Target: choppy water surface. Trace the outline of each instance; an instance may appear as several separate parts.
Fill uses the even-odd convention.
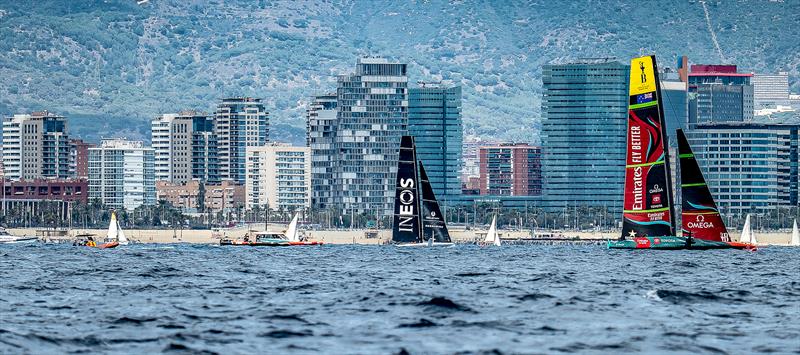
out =
[[[501,352],[547,353],[570,352],[620,353],[629,351],[699,353],[800,352],[800,248],[764,248],[758,251],[611,251],[599,246],[506,246],[499,248],[464,246],[437,249],[366,246],[340,246],[273,248],[138,245],[112,250],[33,244],[29,245],[0,245],[0,268],[3,272],[0,298],[0,353],[55,353],[74,352],[131,353],[170,352],[247,353],[396,353],[404,349],[410,353]]]

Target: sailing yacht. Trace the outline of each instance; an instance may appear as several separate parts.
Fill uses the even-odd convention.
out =
[[[757,244],[758,242],[756,237],[752,230],[751,226],[750,217],[751,217],[749,213],[746,217],[745,223],[742,229],[741,235],[739,239],[741,243]]]
[[[111,211],[111,217],[107,234],[103,244],[98,245],[99,248],[112,248],[121,245],[127,245],[130,243],[125,235],[123,230],[120,225],[115,211]]]
[[[417,160],[414,138],[410,136],[402,136],[399,154],[393,226],[392,241],[397,246],[449,246],[453,245],[443,216],[422,162]]]
[[[684,233],[680,237],[676,235],[673,190],[669,159],[669,150],[663,111],[660,101],[660,86],[655,56],[646,56],[632,59],[630,74],[629,101],[622,235],[618,240],[608,241],[607,248],[622,249],[692,249],[753,248],[751,244],[731,242],[694,156],[682,131],[678,130],[679,150],[682,183],[681,188],[683,200],[682,228]]]
[[[795,219],[794,221],[792,233],[791,238],[789,245],[792,246],[800,246],[800,230],[798,230],[797,220]]]
[[[482,245],[486,246],[490,245],[501,246],[501,242],[496,226],[496,216],[494,216],[490,227],[483,241]]]

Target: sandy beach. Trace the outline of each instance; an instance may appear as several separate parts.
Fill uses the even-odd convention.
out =
[[[222,236],[234,239],[241,239],[249,229],[245,228],[232,228],[220,231],[210,230],[189,230],[143,229],[125,230],[126,236],[133,241],[143,243],[183,243],[216,244]],[[391,237],[391,230],[326,230],[300,231],[311,240],[317,240],[329,244],[383,244],[389,241]],[[620,231],[592,232],[563,231],[543,236],[563,238],[567,241],[571,239],[616,239],[619,235]],[[791,237],[791,231],[755,232],[760,245],[788,245]],[[451,236],[455,242],[473,242],[481,240],[486,231],[478,230],[450,229]],[[102,239],[107,231],[103,229],[74,229],[68,232],[69,237],[57,238],[39,237],[45,241],[58,242],[70,241],[77,235],[93,235]],[[507,230],[500,230],[501,238],[508,241],[514,241],[531,238],[530,230],[515,231]],[[40,230],[28,228],[8,229],[13,235],[42,235]],[[286,228],[282,225],[269,225],[269,231],[280,232]],[[738,239],[739,231],[735,231],[730,234]],[[537,231],[537,237],[542,237],[543,232]],[[263,228],[252,228],[257,231],[263,230]]]

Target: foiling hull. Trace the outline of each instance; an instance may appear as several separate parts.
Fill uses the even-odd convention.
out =
[[[449,247],[454,245],[454,243],[444,243],[436,242],[432,243],[424,242],[422,243],[401,243],[395,244],[396,246],[401,247]]]
[[[697,250],[720,249],[757,249],[754,244],[747,243],[731,242],[711,241],[693,238],[682,237],[672,236],[665,236],[661,237],[639,237],[622,240],[609,240],[606,246],[610,249],[644,249],[667,250]]]

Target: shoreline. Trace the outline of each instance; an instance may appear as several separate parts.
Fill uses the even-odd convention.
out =
[[[217,244],[222,236],[235,239],[242,239],[248,229],[244,227],[227,229],[218,231],[207,229],[198,230],[142,229],[123,230],[130,240],[141,243],[179,243],[202,244]],[[619,235],[620,231],[586,232],[563,231],[556,234],[537,231],[538,238],[531,238],[531,230],[499,230],[501,238],[508,243],[544,242],[549,243],[580,242],[597,242],[601,240],[616,239]],[[356,244],[377,245],[387,243],[391,238],[391,230],[385,229],[380,230],[360,229],[353,230],[307,230],[300,232],[311,240],[321,241],[327,244]],[[42,231],[54,231],[50,229],[20,228],[12,228],[7,231],[14,235],[37,235],[42,242],[72,242],[78,234],[90,234],[101,239],[107,233],[107,229],[73,229],[68,231],[62,230],[66,235],[47,237],[42,235]],[[770,231],[756,234],[760,245],[788,245],[791,238],[791,232]],[[450,233],[454,243],[472,243],[482,240],[485,230],[450,229]],[[282,226],[270,226],[269,231],[279,232],[283,230]],[[263,231],[263,228],[254,228],[255,231]],[[730,235],[738,236],[738,232]]]

